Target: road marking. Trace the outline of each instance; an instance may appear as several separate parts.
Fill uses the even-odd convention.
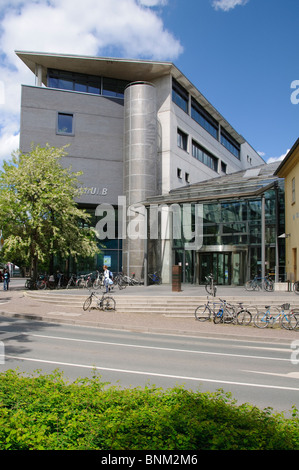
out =
[[[293,387],[280,386],[261,384],[257,384],[251,383],[230,381],[214,379],[208,379],[200,377],[196,377],[182,376],[167,374],[158,373],[146,371],[138,371],[122,369],[108,368],[104,367],[81,364],[61,362],[45,360],[27,357],[21,357],[10,355],[5,355],[5,357],[19,360],[24,361],[35,362],[54,365],[57,366],[64,366],[73,367],[96,370],[103,371],[114,372],[127,374],[140,375],[150,376],[180,380],[189,381],[193,381],[213,383],[251,387],[260,388],[275,389],[293,391],[299,391],[299,388]]]
[[[98,344],[115,346],[133,348],[145,349],[165,351],[196,354],[215,355],[220,356],[246,358],[259,359],[290,362],[290,358],[279,358],[264,356],[255,356],[249,355],[228,353],[191,350],[172,348],[157,347],[151,346],[139,345],[135,345],[122,343],[108,342],[93,340],[80,339],[64,337],[34,334],[22,333],[26,336],[30,336],[58,340],[78,342]],[[289,354],[288,350],[284,351]]]
[[[244,370],[244,372],[248,372],[258,374],[269,375],[274,376],[278,376],[288,378],[292,378],[299,379],[299,372],[281,373],[277,373],[258,371],[248,370]]]

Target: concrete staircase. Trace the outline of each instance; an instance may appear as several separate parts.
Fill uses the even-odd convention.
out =
[[[153,295],[137,295],[125,293],[121,291],[117,291],[111,294],[116,301],[116,308],[119,313],[129,313],[140,314],[144,313],[151,314],[158,314],[168,316],[176,316],[183,317],[194,316],[195,309],[201,304],[207,303],[207,296],[188,296],[181,293],[178,295],[165,294]],[[59,305],[60,307],[81,309],[83,304],[89,293],[77,291],[70,293],[66,291],[26,291],[25,295],[33,300]],[[274,305],[278,306],[284,303],[290,303],[291,307],[299,309],[299,296],[293,293],[287,295],[274,295],[258,296],[244,292],[244,295],[240,296],[231,295],[224,297],[227,302],[238,305],[242,301],[244,306],[256,306],[263,309],[266,305]],[[219,301],[218,296],[214,300]]]

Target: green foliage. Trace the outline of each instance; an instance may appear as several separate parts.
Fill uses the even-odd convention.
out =
[[[72,383],[66,382],[59,370],[48,376],[37,373],[32,376],[24,376],[15,371],[10,370],[0,375],[0,450],[7,450],[227,450],[299,450],[299,418],[296,409],[293,417],[288,419],[280,414],[272,414],[269,409],[262,410],[247,404],[237,406],[234,400],[227,394],[220,390],[216,393],[191,392],[181,387],[165,390],[154,387],[137,388],[122,390],[102,382],[96,375],[90,379],[81,379]]]
[[[3,164],[3,169],[0,173],[0,225],[5,240],[3,251],[6,258],[32,267],[36,270],[38,262],[48,262],[51,256],[58,255],[64,257],[82,255],[87,257],[92,256],[98,251],[93,230],[88,227],[89,215],[84,211],[79,209],[75,201],[80,195],[78,179],[81,173],[73,173],[70,168],[63,168],[61,161],[67,154],[64,147],[58,148],[47,145],[43,148],[38,146],[32,148],[29,154],[15,153],[10,161]]]

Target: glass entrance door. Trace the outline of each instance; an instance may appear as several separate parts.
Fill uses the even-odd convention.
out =
[[[221,253],[215,252],[210,253],[200,253],[199,258],[199,283],[204,285],[205,281],[205,276],[207,276],[211,273],[213,273],[216,284],[221,285],[231,285],[232,257],[232,253],[228,252]]]

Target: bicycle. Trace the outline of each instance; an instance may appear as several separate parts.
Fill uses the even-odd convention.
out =
[[[94,297],[96,301],[96,307],[93,308],[95,308],[107,311],[115,310],[116,304],[116,303],[113,297],[105,295],[105,293],[103,293],[100,297],[96,292],[92,291],[83,304],[83,310],[86,311],[91,307],[93,300]]]
[[[125,282],[123,273],[119,273],[117,274],[116,274],[113,281],[114,281],[114,284],[117,284],[120,290],[126,288],[126,284]]]
[[[208,275],[210,276],[205,276],[206,281],[205,288],[206,292],[210,295],[216,296],[217,288],[215,284],[214,283],[214,278],[213,274]]]
[[[274,287],[274,284],[272,280],[267,276],[264,278],[255,275],[254,279],[250,280],[245,283],[245,289],[248,291],[263,289],[269,292],[273,291]]]
[[[81,288],[90,288],[92,285],[92,277],[91,279],[92,273],[91,273],[84,275],[80,275],[76,282],[76,287]]]
[[[234,309],[232,305],[227,303],[226,300],[219,299],[218,301],[212,300],[211,302],[208,298],[207,304],[199,305],[195,310],[195,319],[202,322],[205,321],[209,321],[212,317],[215,321],[213,322],[218,323],[221,321],[230,322],[234,321],[235,315]]]
[[[239,308],[239,309],[236,315],[236,320],[238,324],[239,325],[248,326],[252,321],[252,314],[250,310],[246,307],[244,309],[242,301],[239,304],[238,302]],[[256,310],[256,307],[252,307],[255,308]]]
[[[123,281],[128,285],[140,285],[141,283],[139,279],[135,277],[135,273],[132,273],[132,277],[131,277],[127,275],[123,275]]]
[[[25,281],[25,288],[29,290],[33,290],[37,289],[37,281],[35,279],[31,278],[30,278]]]
[[[68,281],[67,286],[66,284],[66,289],[68,289],[73,286],[76,287],[77,276],[74,274],[72,274]]]
[[[93,283],[93,287],[94,289],[98,289],[99,287],[103,286],[103,273],[100,273],[97,269],[97,275]]]
[[[151,280],[153,284],[157,284],[160,285],[162,281],[160,274],[156,271],[154,273],[150,273],[148,274],[148,278]]]
[[[42,290],[47,289],[45,288],[54,289],[55,287],[55,280],[54,275],[49,276],[45,275],[40,275],[37,281],[36,280],[36,285],[37,289]]]
[[[279,307],[271,306],[265,306],[266,311],[257,313],[254,318],[254,325],[259,328],[266,328],[270,325],[273,327],[276,322],[279,321],[281,327],[288,330],[293,330],[298,328],[299,316],[299,310],[290,310],[290,304],[286,303]],[[287,315],[286,310],[290,312]]]

